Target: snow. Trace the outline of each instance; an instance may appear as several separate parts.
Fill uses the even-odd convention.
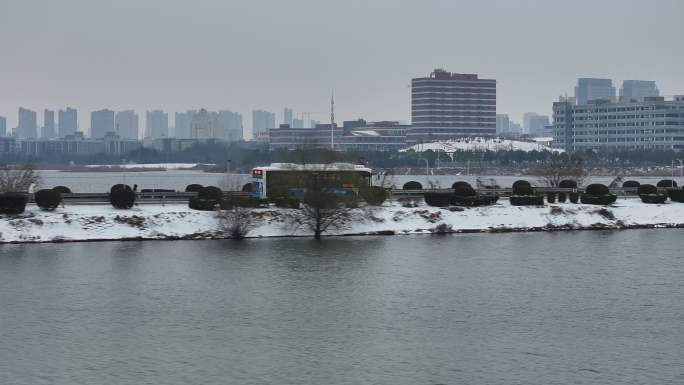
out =
[[[186,169],[190,169],[200,165],[215,165],[213,164],[191,163],[151,163],[149,164],[131,164],[109,165],[87,165],[84,167],[93,168],[100,168],[104,167],[117,168],[133,169],[142,168],[158,168],[170,170]]]
[[[451,140],[417,144],[401,151],[413,150],[419,152],[430,150],[447,152],[464,151],[482,151],[486,150],[493,151],[499,151],[518,150],[527,152],[534,151],[546,151],[561,152],[564,150],[555,149],[539,143],[531,141],[530,142],[504,139],[473,138],[475,139],[467,139]]]
[[[657,227],[684,227],[684,204],[674,202],[657,205],[648,205],[635,198],[621,198],[614,204],[608,207],[568,203],[548,204],[544,206],[525,207],[511,206],[506,198],[494,206],[467,208],[436,208],[421,204],[417,207],[404,207],[396,202],[382,207],[356,210],[356,216],[361,219],[344,228],[326,235],[365,234],[413,234],[443,232],[543,231],[606,228]],[[106,205],[73,205],[50,212],[42,211],[30,204],[23,215],[0,217],[0,243],[136,239],[205,239],[226,237],[220,231],[216,214],[212,212],[191,210],[185,204],[143,204],[128,210],[118,210]],[[258,218],[257,225],[248,235],[249,237],[310,236],[304,229],[293,229],[286,219],[287,209],[265,208],[253,210],[253,216]]]
[[[356,136],[380,136],[380,135],[377,131],[373,130],[356,130],[351,132],[351,135]]]

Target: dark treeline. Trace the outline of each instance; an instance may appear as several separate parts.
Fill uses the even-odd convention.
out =
[[[669,150],[609,151],[584,151],[571,154],[556,154],[545,151],[459,151],[449,155],[428,150],[422,153],[390,151],[358,151],[338,152],[327,149],[315,148],[292,150],[278,150],[270,151],[267,146],[241,142],[228,145],[220,143],[199,143],[180,152],[164,152],[149,148],[143,148],[130,152],[124,156],[103,154],[84,156],[62,155],[49,155],[38,157],[14,155],[6,155],[0,159],[1,163],[25,163],[58,165],[75,164],[120,164],[124,162],[147,163],[206,163],[215,164],[225,167],[229,164],[233,170],[247,170],[255,166],[278,162],[303,163],[358,162],[377,168],[424,167],[426,158],[431,168],[438,164],[445,166],[470,162],[478,162],[493,165],[506,166],[537,163],[552,159],[581,159],[589,166],[600,166],[604,165],[617,166],[665,166],[684,158],[680,153]]]

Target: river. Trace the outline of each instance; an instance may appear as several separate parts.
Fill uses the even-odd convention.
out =
[[[0,245],[0,384],[532,384],[665,384],[684,383],[684,259],[680,229],[549,233],[469,234],[438,236],[340,237],[316,242],[311,239],[269,239],[237,241],[161,241]]]

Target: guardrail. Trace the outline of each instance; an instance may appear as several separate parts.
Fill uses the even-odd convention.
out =
[[[136,204],[159,204],[182,203],[187,203],[191,197],[197,196],[197,192],[136,192]],[[109,204],[109,193],[65,193],[61,194],[62,200],[65,204]],[[249,192],[241,192],[223,191],[224,197],[250,196]],[[32,195],[30,201],[33,202]]]
[[[391,195],[399,197],[404,196],[422,196],[427,191],[444,192],[453,191],[453,189],[448,188],[446,189],[433,189],[415,190],[391,189]],[[533,191],[540,193],[554,192],[559,193],[571,193],[584,192],[584,188],[568,188],[546,187],[533,187]],[[495,194],[504,197],[512,195],[512,188],[506,188],[490,189],[486,188],[484,189],[475,189],[476,192],[483,195],[490,194]],[[638,188],[621,188],[609,188],[610,192],[619,196],[638,195]],[[663,192],[667,191],[667,188],[658,188],[658,191]]]

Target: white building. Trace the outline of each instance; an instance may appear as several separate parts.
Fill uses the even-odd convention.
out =
[[[115,120],[115,124],[116,132],[121,138],[128,139],[139,139],[139,116],[132,110],[124,110],[116,113]]]
[[[67,107],[66,110],[59,110],[58,115],[58,137],[63,138],[69,135],[74,135],[78,129],[77,118],[77,110]]]
[[[144,137],[154,139],[168,137],[169,135],[168,114],[161,110],[155,110],[153,111],[146,111],[146,128]]]
[[[101,110],[91,112],[91,120],[90,137],[94,139],[103,139],[109,133],[115,133],[115,124],[114,126],[115,115],[114,111],[107,109],[103,109]]]

